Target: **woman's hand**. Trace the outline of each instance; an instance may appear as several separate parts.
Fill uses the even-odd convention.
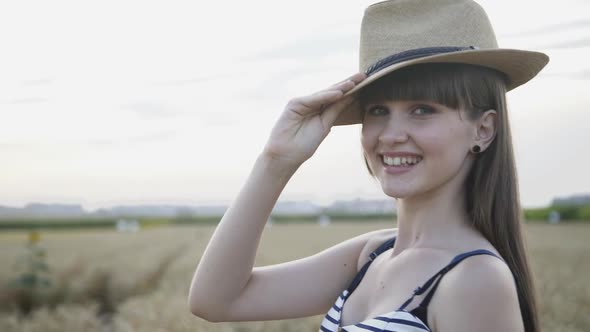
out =
[[[358,73],[325,89],[307,96],[295,98],[290,100],[272,130],[268,141],[262,153],[271,160],[282,163],[286,166],[297,167],[312,156],[329,132],[334,122],[342,110],[352,103],[353,97],[349,96],[343,97],[343,95],[366,77],[365,73]]]

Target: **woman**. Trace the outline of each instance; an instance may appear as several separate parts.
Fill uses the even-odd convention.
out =
[[[360,73],[317,93],[290,101],[276,124],[245,185],[220,222],[208,245],[192,280],[189,301],[192,313],[211,321],[273,320],[325,314],[320,331],[539,331],[534,288],[521,231],[521,214],[505,93],[533,78],[549,61],[544,53],[498,48],[493,30],[483,9],[473,1],[459,0],[381,1],[366,9],[361,30]],[[368,170],[379,182],[384,193],[397,201],[397,227],[362,234],[309,257],[277,265],[253,268],[257,248],[264,226],[279,195],[290,178],[302,163],[312,156],[333,125],[346,125],[362,123],[361,141]]]

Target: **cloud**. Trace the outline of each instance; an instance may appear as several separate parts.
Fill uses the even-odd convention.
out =
[[[579,48],[586,47],[590,46],[590,37],[586,37],[581,39],[555,43],[545,45],[537,47],[539,49],[564,49]]]
[[[39,103],[43,103],[49,101],[49,99],[40,97],[28,97],[24,98],[20,98],[10,100],[4,103],[8,104],[22,104]]]
[[[0,148],[5,149],[20,149],[25,148],[29,145],[26,144],[20,143],[15,143],[7,142],[9,143],[0,142]]]
[[[182,112],[178,111],[167,105],[160,103],[149,101],[143,100],[145,101],[137,101],[132,103],[121,105],[121,108],[133,111],[137,113],[138,115],[146,117],[173,117],[178,116],[183,114]]]
[[[544,76],[561,77],[565,78],[574,79],[586,80],[590,79],[590,68],[586,68],[576,72],[562,73],[544,73]]]
[[[219,78],[216,76],[209,76],[205,77],[200,77],[184,79],[171,80],[162,82],[158,84],[169,86],[180,86],[204,83]]]
[[[45,78],[41,78],[43,79],[28,80],[22,81],[22,85],[25,86],[41,86],[48,85],[52,84],[53,80],[54,79]]]
[[[590,19],[582,19],[580,20],[572,21],[549,25],[539,28],[531,30],[507,34],[502,34],[502,37],[509,37],[507,38],[516,37],[520,37],[536,35],[549,33],[553,33],[565,30],[575,29],[582,28],[586,28],[590,27]]]
[[[288,92],[284,82],[296,82],[302,80],[308,79],[313,76],[323,80],[322,74],[341,70],[342,67],[337,65],[333,66],[324,66],[320,63],[314,63],[302,61],[300,64],[295,64],[290,68],[270,74],[265,78],[260,80],[256,83],[238,92],[235,96],[241,99],[253,101],[274,101],[284,92]],[[288,96],[292,98],[297,96]],[[304,94],[304,91],[299,92]]]
[[[119,142],[121,141],[101,139],[96,139],[98,140],[91,140],[87,141],[87,144],[97,146],[108,146],[121,143]]]
[[[166,140],[177,135],[177,132],[174,130],[169,130],[165,131],[157,132],[152,133],[128,138],[127,141],[131,143],[141,143],[159,141]]]
[[[166,140],[175,136],[179,133],[174,130],[165,130],[167,131],[162,131],[145,134],[141,135],[133,136],[127,138],[109,139],[96,139],[87,141],[87,144],[98,146],[106,146],[119,145],[131,143],[149,143],[153,142]]]
[[[245,57],[241,60],[253,60],[287,58],[294,58],[299,59],[323,57],[338,53],[351,51],[355,52],[357,46],[354,41],[359,37],[351,34],[342,34],[344,35],[322,36],[303,36],[298,40],[270,50]]]
[[[581,79],[590,79],[590,69],[586,69],[579,72],[566,74],[568,75],[565,75],[570,78]]]

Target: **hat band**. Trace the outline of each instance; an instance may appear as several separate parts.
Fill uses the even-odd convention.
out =
[[[380,60],[379,60],[368,68],[365,72],[366,75],[369,76],[382,69],[397,63],[412,59],[424,57],[436,54],[462,51],[472,49],[479,49],[475,46],[462,47],[446,46],[441,47],[430,47],[414,49],[409,50],[394,54]]]

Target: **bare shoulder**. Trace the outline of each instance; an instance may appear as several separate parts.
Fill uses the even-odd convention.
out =
[[[398,228],[388,228],[371,232],[370,236],[360,254],[358,262],[357,269],[358,270],[369,260],[368,256],[382,244],[387,241],[393,237],[397,234]]]
[[[506,263],[496,257],[488,255],[477,255],[469,257],[462,261],[442,278],[431,304],[434,324],[436,332],[457,331],[524,331],[524,326],[522,320],[516,286],[512,273]]]

